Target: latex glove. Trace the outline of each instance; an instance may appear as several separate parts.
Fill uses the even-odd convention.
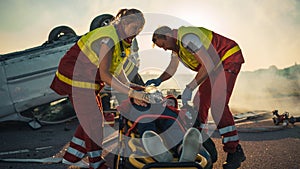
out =
[[[181,96],[182,101],[183,105],[187,105],[187,102],[191,100],[193,90],[187,86],[186,87],[183,92]]]
[[[152,84],[154,84],[154,86],[159,86],[162,82],[163,81],[159,78],[155,79],[148,80],[145,84],[147,86],[148,86]]]
[[[149,93],[142,91],[137,91],[131,88],[130,89],[128,93],[128,96],[135,99],[146,102],[147,103],[155,103],[155,100],[151,97]]]

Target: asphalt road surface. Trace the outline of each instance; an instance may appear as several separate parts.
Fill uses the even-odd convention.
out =
[[[33,130],[27,123],[19,122],[6,122],[0,124],[0,130],[1,136],[0,140],[1,144],[0,151],[0,158],[3,159],[13,158],[24,159],[40,159],[54,156],[58,154],[65,146],[71,139],[78,124],[77,120],[72,120],[72,121],[61,124],[43,126],[41,129]],[[56,164],[30,163],[19,162],[0,162],[0,169],[36,169],[40,168],[47,169],[65,169],[69,166],[60,163]]]
[[[61,124],[44,126],[37,130],[31,129],[27,123],[17,122],[10,122],[0,123],[0,140],[1,144],[0,151],[0,159],[10,159],[14,158],[23,159],[40,159],[54,156],[61,157],[63,153],[63,150],[71,139],[78,123],[77,119]],[[242,164],[241,168],[246,169],[300,169],[300,124],[296,124],[296,126],[280,130],[265,132],[239,132],[241,143],[248,159]],[[48,164],[42,163],[9,162],[2,162],[0,164],[1,169],[67,169],[71,167],[61,163]],[[218,152],[218,161],[214,164],[214,168],[217,169],[222,168],[222,163],[226,160],[226,155],[222,150],[221,138],[216,132],[212,137],[215,142]]]

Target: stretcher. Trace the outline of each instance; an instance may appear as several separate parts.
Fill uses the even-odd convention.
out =
[[[212,168],[213,163],[217,160],[217,154],[214,143],[208,136],[197,156],[195,161],[189,162],[178,162],[178,157],[174,157],[174,159],[170,162],[158,162],[153,158],[147,154],[141,142],[140,135],[137,129],[137,124],[142,120],[146,118],[159,119],[169,119],[173,120],[180,126],[180,130],[185,133],[188,128],[192,127],[191,120],[191,114],[196,116],[194,112],[192,107],[186,107],[178,108],[178,102],[176,98],[170,95],[166,97],[165,96],[162,106],[173,111],[177,113],[178,117],[176,118],[170,116],[153,114],[146,114],[139,116],[136,120],[132,121],[129,120],[123,116],[122,109],[118,108],[119,111],[121,111],[119,119],[118,149],[117,154],[114,160],[114,168],[119,169],[158,169],[162,168],[167,169],[181,168],[188,169],[208,169]],[[125,103],[120,104],[134,104],[129,100]]]

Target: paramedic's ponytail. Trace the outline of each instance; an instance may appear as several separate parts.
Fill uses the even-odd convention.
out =
[[[126,21],[129,22],[134,22],[136,21],[141,22],[142,25],[146,24],[145,23],[144,14],[143,16],[142,12],[136,9],[132,8],[133,9],[127,9],[126,8],[119,10],[119,11],[116,16],[112,22],[112,24],[119,24],[122,19],[125,18]]]

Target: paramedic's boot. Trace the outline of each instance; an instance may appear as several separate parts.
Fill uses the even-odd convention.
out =
[[[173,160],[173,156],[172,155],[165,146],[162,139],[161,138],[158,134],[153,131],[148,130],[147,132],[146,130],[142,136],[142,142],[145,149],[147,153],[157,161],[160,162],[169,162]]]
[[[190,162],[195,161],[195,159],[200,150],[202,141],[202,137],[201,134],[198,129],[191,127],[193,128],[188,129],[184,136],[183,141],[182,148],[182,152],[180,157],[179,162]]]
[[[233,153],[229,153],[228,152],[226,161],[223,165],[223,169],[236,169],[240,167],[241,166],[241,162],[245,161],[246,159],[245,155],[242,148],[240,144],[237,147],[235,152]]]

